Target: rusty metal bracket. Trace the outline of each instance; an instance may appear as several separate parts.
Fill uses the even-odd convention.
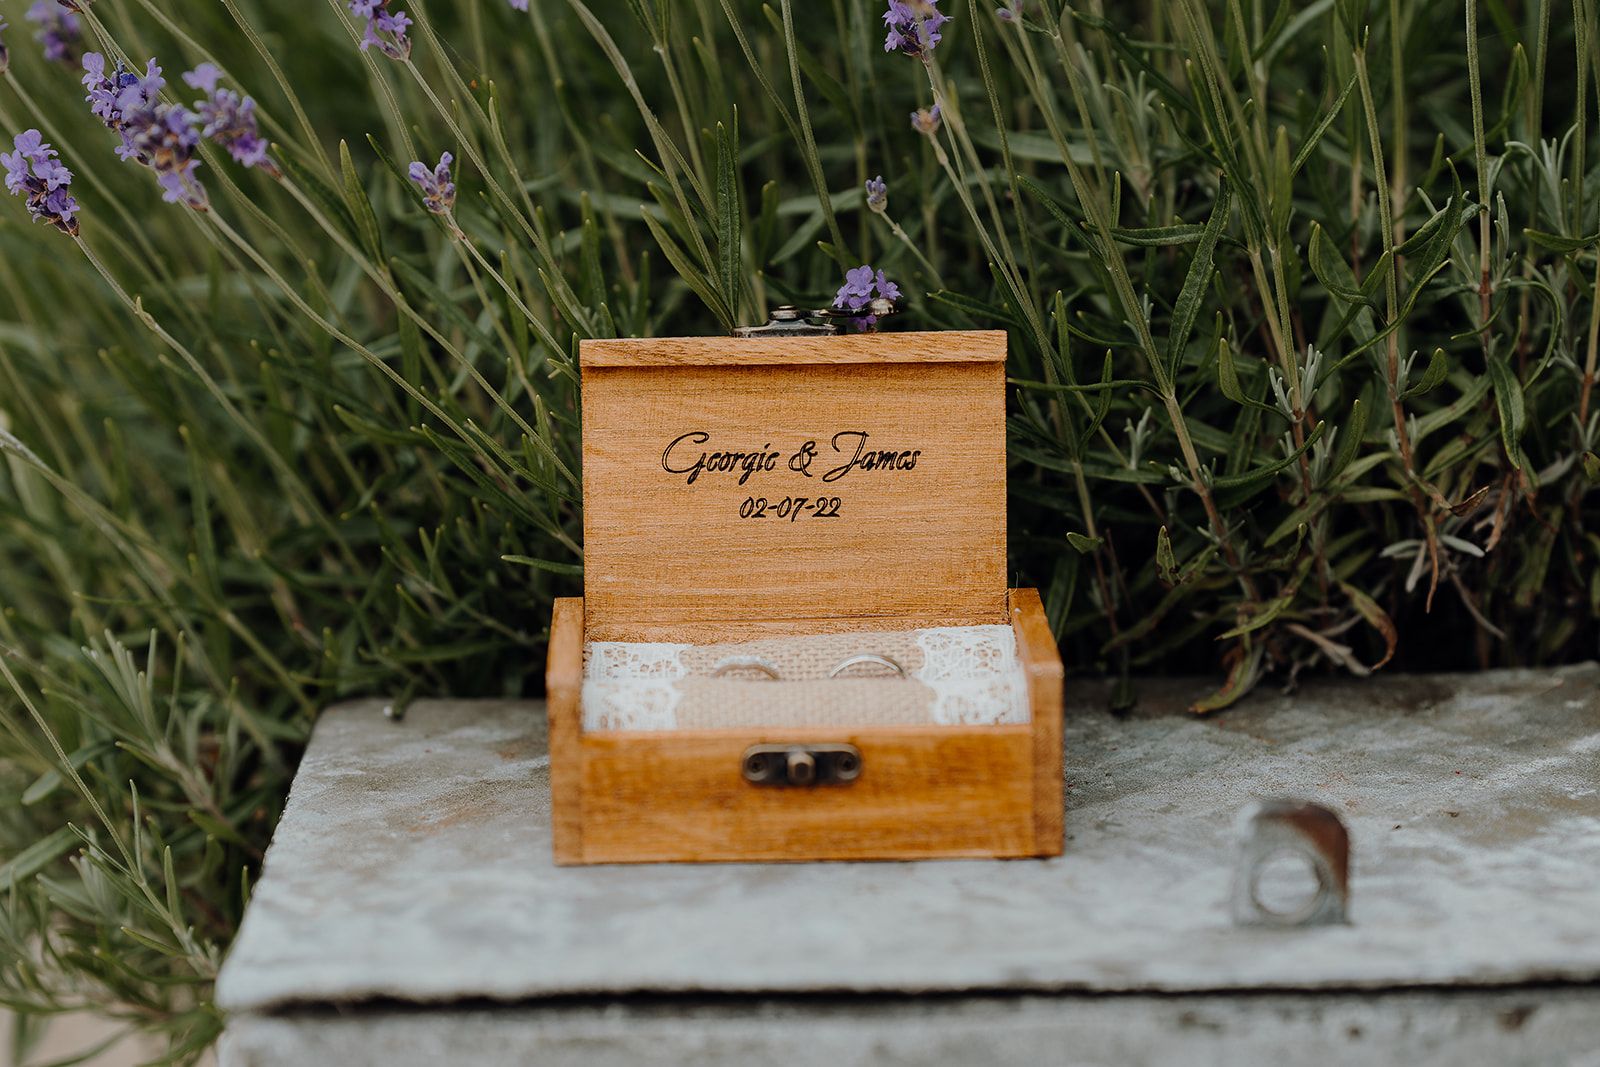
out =
[[[1349,892],[1349,835],[1338,814],[1319,804],[1295,800],[1269,800],[1250,805],[1241,813],[1237,825],[1239,852],[1232,893],[1232,917],[1237,925],[1288,927],[1347,923]],[[1314,889],[1284,907],[1263,901],[1262,879],[1269,866],[1281,859],[1303,862],[1315,883]]]

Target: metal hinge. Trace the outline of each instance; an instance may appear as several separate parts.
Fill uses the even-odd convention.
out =
[[[842,325],[869,323],[875,326],[876,322],[900,311],[899,304],[879,297],[858,312],[839,308],[804,309],[793,305],[781,305],[770,312],[768,321],[764,325],[739,327],[734,330],[734,336],[744,338],[826,336],[839,333]]]

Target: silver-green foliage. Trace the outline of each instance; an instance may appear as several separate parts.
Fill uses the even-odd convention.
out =
[[[168,1036],[174,1060],[190,1059],[218,1031],[208,992],[317,709],[347,696],[536,694],[550,598],[580,587],[577,339],[722,331],[778,302],[825,303],[846,267],[873,261],[903,285],[915,328],[1003,327],[1011,332],[1012,567],[1019,582],[1040,585],[1074,672],[1197,670],[1225,679],[1196,709],[1222,708],[1274,673],[1548,662],[1594,653],[1600,607],[1596,368],[1600,170],[1589,162],[1600,45],[1593,0],[1418,4],[1384,0],[1146,0],[1135,5],[1028,0],[1018,18],[958,0],[928,61],[883,52],[877,6],[860,0],[535,0],[525,15],[499,0],[402,4],[417,21],[409,60],[356,51],[357,25],[340,2],[106,0],[84,5],[85,47],[178,71],[210,58],[258,101],[282,176],[245,170],[206,147],[207,212],[159,203],[150,174],[111,155],[114,137],[86,113],[75,71],[45,61],[27,39],[22,0],[0,0],[12,62],[0,85],[0,133],[39,127],[78,174],[82,238],[31,226],[14,200],[0,212],[0,1002],[35,1019],[85,1006]],[[452,151],[461,195],[452,216],[428,215],[402,168]],[[938,103],[944,122],[932,136],[912,130],[909,113]],[[862,183],[880,173],[890,182],[887,208],[869,210]]]

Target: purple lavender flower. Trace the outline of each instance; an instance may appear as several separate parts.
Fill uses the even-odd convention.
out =
[[[873,212],[882,213],[886,211],[887,205],[888,185],[881,175],[873,179],[869,179],[865,184],[866,205]]]
[[[83,58],[84,75],[81,82],[88,91],[85,98],[92,112],[107,128],[119,133],[122,141],[116,152],[124,160],[138,158],[124,119],[125,112],[137,112],[153,106],[159,101],[159,93],[165,82],[154,60],[149,61],[146,74],[141,77],[119,62],[108,76],[105,59],[100,53],[89,52]]]
[[[897,285],[888,280],[884,272],[865,264],[846,272],[845,284],[838,290],[833,304],[834,308],[855,313],[867,313],[864,323],[857,323],[862,328],[867,328],[875,324],[878,316],[892,312],[894,303],[901,299],[901,291]]]
[[[931,108],[921,108],[911,113],[911,125],[914,130],[930,137],[937,133],[941,125],[942,118],[940,106],[936,104]]]
[[[69,190],[74,175],[58,160],[56,151],[45,142],[37,129],[30,129],[16,135],[12,153],[0,153],[0,166],[5,170],[5,188],[13,194],[23,196],[33,221],[46,221],[62,232],[76,237],[80,229],[76,217],[79,207]]]
[[[878,297],[893,302],[900,300],[902,295],[898,286],[887,278],[881,269],[876,272],[874,281]]]
[[[170,203],[183,202],[203,210],[208,204],[207,193],[193,174],[200,164],[193,156],[200,142],[194,114],[181,106],[162,103],[147,111],[133,114],[130,121],[132,142],[140,158],[156,171],[158,183],[163,191],[163,200]]]
[[[995,15],[1001,21],[1009,23],[1015,23],[1019,21],[1023,14],[1024,0],[1009,0],[1004,6],[995,9]]]
[[[384,55],[396,60],[403,60],[409,57],[412,44],[405,34],[412,21],[403,11],[389,11],[389,0],[348,0],[348,7],[351,13],[366,20],[365,30],[360,46],[363,51],[374,46]]]
[[[509,0],[510,6],[517,11],[526,12],[529,10],[529,0]]]
[[[26,11],[26,17],[39,27],[34,37],[42,45],[45,57],[52,61],[72,65],[77,62],[81,37],[81,28],[78,18],[68,6],[55,0],[38,0]]]
[[[166,82],[154,58],[148,62],[145,75],[138,77],[120,63],[108,76],[104,57],[95,52],[84,56],[86,99],[92,111],[110,129],[118,133],[121,141],[116,151],[121,159],[135,161],[154,170],[167,202],[183,202],[202,210],[209,204],[206,192],[194,174],[200,163],[193,157],[201,137],[196,127],[200,117],[182,106],[163,102],[159,96]]]
[[[455,202],[457,188],[453,182],[450,168],[454,158],[448,151],[440,155],[439,163],[431,169],[422,161],[413,161],[408,168],[408,177],[421,189],[426,209],[437,215],[449,215]]]
[[[883,20],[887,31],[884,46],[886,52],[900,51],[908,55],[921,58],[934,49],[941,40],[940,28],[949,18],[936,8],[939,0],[889,0]]]
[[[835,307],[858,311],[863,310],[872,298],[874,279],[874,272],[871,266],[863,265],[847,271],[844,285],[838,290],[834,302]]]
[[[194,113],[200,126],[200,134],[225,149],[236,162],[246,167],[258,167],[274,177],[282,173],[268,155],[268,143],[260,134],[253,98],[240,96],[238,92],[217,87],[223,72],[213,64],[206,62],[183,75],[184,83],[208,95],[203,99],[195,102]]]

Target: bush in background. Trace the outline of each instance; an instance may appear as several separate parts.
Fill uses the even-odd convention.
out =
[[[1593,0],[1417,4],[1381,0],[959,3],[750,0],[592,0],[315,3],[1,0],[0,121],[9,193],[0,225],[0,1000],[34,1020],[88,1006],[169,1037],[174,1061],[192,1059],[219,1031],[208,993],[317,709],[347,696],[536,695],[550,601],[581,583],[576,340],[722,332],[780,302],[827,305],[850,269],[871,263],[907,295],[910,328],[1004,327],[1011,333],[1011,563],[1018,583],[1039,585],[1073,671],[1117,675],[1123,705],[1136,672],[1196,670],[1219,678],[1195,708],[1221,709],[1269,677],[1291,683],[1302,671],[1538,664],[1594,655],[1600,610],[1596,366],[1600,173],[1590,159],[1600,55]]]

